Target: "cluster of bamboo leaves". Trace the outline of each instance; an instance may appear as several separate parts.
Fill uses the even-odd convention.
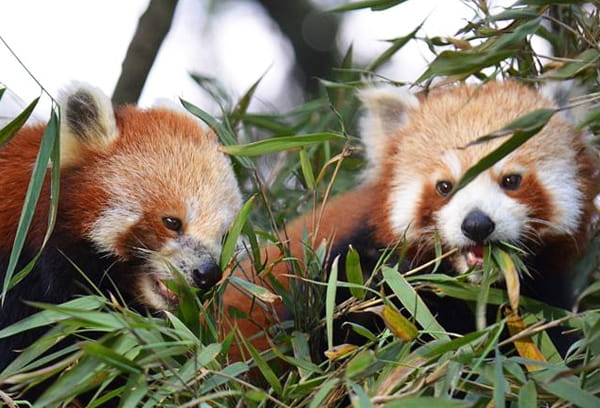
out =
[[[48,333],[27,349],[0,374],[0,405],[19,406],[19,391],[49,379],[50,385],[34,406],[59,407],[86,392],[93,408],[116,396],[120,407],[403,407],[600,407],[600,285],[596,271],[600,242],[595,236],[587,255],[581,260],[575,288],[579,294],[577,314],[518,296],[518,274],[523,272],[516,248],[486,248],[482,283],[473,285],[468,279],[435,273],[435,267],[445,255],[439,246],[432,273],[399,273],[397,265],[387,264],[383,253],[378,272],[391,294],[369,286],[371,271],[361,271],[359,253],[351,249],[345,259],[334,259],[329,274],[322,267],[330,255],[325,245],[305,249],[304,262],[288,261],[303,280],[302,288],[261,287],[237,277],[223,283],[211,293],[200,295],[176,278],[171,287],[182,298],[177,309],[162,316],[144,316],[128,309],[117,295],[107,298],[101,294],[78,298],[61,305],[37,305],[43,311],[0,331],[1,338],[35,327],[48,327]],[[600,126],[598,75],[600,64],[598,3],[577,1],[523,0],[493,15],[485,1],[472,1],[473,16],[458,33],[430,38],[421,36],[419,25],[404,36],[388,40],[389,48],[365,67],[355,65],[350,47],[332,78],[321,78],[321,94],[288,113],[252,113],[247,111],[260,79],[238,100],[232,99],[214,79],[194,75],[197,84],[210,93],[222,108],[222,115],[215,118],[186,100],[183,105],[217,132],[231,158],[247,201],[224,242],[221,267],[234,267],[243,256],[251,256],[258,271],[264,268],[258,255],[261,244],[277,243],[276,233],[290,220],[333,195],[357,185],[362,162],[356,124],[358,105],[354,92],[365,82],[394,82],[377,75],[377,70],[408,42],[424,41],[436,56],[417,82],[421,87],[466,80],[484,81],[510,78],[528,83],[543,80],[576,81],[585,92],[570,103],[589,107],[579,126],[594,133]],[[236,285],[267,306],[280,298],[296,316],[273,329],[274,347],[262,354],[236,332],[222,333],[220,297],[225,285]],[[47,232],[51,234],[59,191],[58,110],[56,106],[46,130],[25,203],[2,292],[2,297],[31,269],[14,270],[46,170],[52,173],[53,206]],[[536,110],[476,142],[499,136],[506,142],[466,173],[456,188],[460,188],[537,133],[557,110]],[[446,332],[426,306],[415,288],[424,288],[474,304],[478,330],[460,337]],[[344,323],[365,340],[362,345],[334,344],[335,321],[344,321],[346,313],[359,311],[378,315],[386,328],[376,333],[352,321]],[[579,338],[565,357],[559,356],[545,330],[559,323],[572,329]],[[330,12],[350,12],[364,7],[381,13],[408,0],[371,0],[350,2]],[[27,119],[37,101],[0,131],[0,146],[6,144]],[[227,351],[234,339],[244,342],[247,361],[228,362]],[[546,39],[555,51],[555,56],[537,54],[531,44],[533,35]],[[496,320],[488,321],[484,311],[489,304],[501,307]],[[338,305],[335,294],[344,287],[352,297]],[[503,273],[508,288],[494,288],[493,281]],[[61,349],[51,348],[67,336],[77,339]],[[345,264],[347,281],[338,280],[339,263]]]

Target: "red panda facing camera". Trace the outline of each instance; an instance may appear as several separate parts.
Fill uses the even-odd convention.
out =
[[[290,250],[290,255],[302,264],[305,247],[302,240],[308,230],[308,241],[315,249],[326,239],[331,245],[330,260],[340,256],[339,273],[344,274],[344,260],[351,245],[359,252],[363,272],[370,277],[385,249],[405,244],[406,256],[402,270],[413,269],[435,258],[435,243],[438,236],[444,251],[457,250],[451,259],[443,261],[438,272],[457,275],[482,265],[483,246],[503,242],[515,244],[527,252],[523,259],[531,275],[522,277],[521,294],[568,310],[574,302],[569,283],[574,262],[585,250],[590,237],[598,177],[595,154],[584,142],[582,133],[559,114],[554,115],[544,128],[519,148],[479,175],[465,187],[453,194],[453,187],[467,171],[507,139],[499,138],[471,145],[474,140],[502,128],[519,117],[540,108],[553,108],[555,104],[541,92],[510,82],[475,86],[461,85],[431,92],[423,100],[406,91],[391,87],[366,88],[358,93],[366,109],[360,125],[367,163],[363,181],[355,190],[342,194],[310,213],[288,224],[280,237]],[[237,326],[245,336],[254,338],[254,346],[264,350],[270,346],[264,331],[290,314],[281,304],[275,306],[275,314],[257,304],[260,300],[252,298],[230,285],[225,293],[224,308],[231,306],[247,314],[248,320],[229,316],[231,326]],[[423,298],[444,328],[449,332],[465,334],[475,329],[475,319],[471,308],[459,299],[438,296],[430,292],[421,292]],[[280,260],[285,255],[273,244],[263,249],[261,263],[275,264],[268,272],[287,288],[293,270],[289,264]],[[269,287],[269,277],[258,276],[247,261],[231,273]],[[239,348],[232,348],[232,359],[241,358]]]
[[[203,289],[209,289],[219,281],[222,275],[218,265],[221,241],[241,205],[241,196],[228,158],[220,151],[217,136],[203,130],[195,120],[184,114],[162,109],[143,110],[132,106],[113,108],[109,98],[96,88],[76,83],[62,94],[61,155],[61,185],[56,225],[50,239],[29,275],[10,290],[0,310],[0,329],[34,312],[24,301],[59,303],[91,290],[78,267],[92,283],[106,292],[120,291],[130,303],[155,311],[168,309],[177,299],[164,282],[173,278],[169,267],[176,267],[191,285]],[[21,129],[0,152],[0,281],[3,281],[26,191],[45,126],[30,126]],[[17,270],[25,266],[41,247],[48,221],[50,180],[47,174]],[[16,356],[16,351],[30,344],[40,333],[25,333],[0,340],[0,371]]]

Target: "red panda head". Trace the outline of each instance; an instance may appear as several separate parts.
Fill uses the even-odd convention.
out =
[[[482,262],[483,244],[505,241],[526,247],[562,236],[572,241],[584,229],[595,188],[592,180],[590,158],[584,147],[581,133],[559,115],[555,115],[541,131],[519,148],[481,174],[464,188],[451,195],[453,187],[470,167],[499,146],[506,138],[466,146],[478,138],[500,129],[519,117],[536,109],[554,107],[540,92],[512,83],[492,83],[482,86],[460,86],[432,93],[420,102],[413,94],[390,88],[375,88],[364,90],[360,95],[367,109],[362,127],[368,162],[367,182],[376,184],[380,195],[379,209],[372,219],[381,240],[390,244],[406,238],[412,248],[425,252],[433,247],[434,235],[438,235],[445,249],[459,249],[459,254],[452,260],[459,273]]]
[[[70,234],[87,239],[99,254],[113,257],[119,262],[129,262],[134,266],[131,292],[141,303],[156,309],[167,309],[174,296],[166,287],[164,281],[173,278],[170,267],[178,268],[192,285],[205,289],[213,286],[222,277],[218,265],[221,241],[241,205],[241,196],[228,158],[219,151],[217,136],[203,130],[195,120],[184,114],[161,109],[142,110],[131,106],[114,109],[109,99],[97,89],[77,84],[62,95],[61,162],[62,173],[61,206],[60,211]]]

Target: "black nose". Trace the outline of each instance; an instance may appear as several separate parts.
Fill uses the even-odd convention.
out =
[[[464,219],[461,226],[461,229],[464,235],[470,239],[478,243],[482,243],[494,230],[495,226],[494,222],[483,212],[477,209],[470,212]]]
[[[203,261],[197,268],[192,271],[192,278],[194,282],[195,286],[201,289],[206,290],[210,289],[220,281],[222,277],[222,273],[221,270],[214,259]]]

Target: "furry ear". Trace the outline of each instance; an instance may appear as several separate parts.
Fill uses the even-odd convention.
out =
[[[387,140],[406,123],[410,110],[418,108],[419,102],[416,96],[405,88],[399,88],[388,85],[382,86],[365,88],[359,91],[358,96],[362,102],[365,109],[365,113],[360,122],[360,130],[362,141],[365,147],[366,156],[368,167],[366,179],[370,179],[370,175],[382,160]]]
[[[588,111],[589,105],[581,104],[578,106],[572,107],[572,100],[582,96],[586,94],[586,88],[574,80],[568,80],[558,81],[551,80],[544,82],[540,89],[540,93],[554,103],[555,107],[563,109],[560,112],[561,116],[574,124],[576,124],[583,120],[589,112]]]
[[[88,149],[101,150],[109,146],[118,136],[118,130],[111,101],[100,89],[83,83],[73,83],[61,92],[59,99],[61,107],[61,163],[65,165],[75,162],[81,157],[81,152],[84,147]]]

